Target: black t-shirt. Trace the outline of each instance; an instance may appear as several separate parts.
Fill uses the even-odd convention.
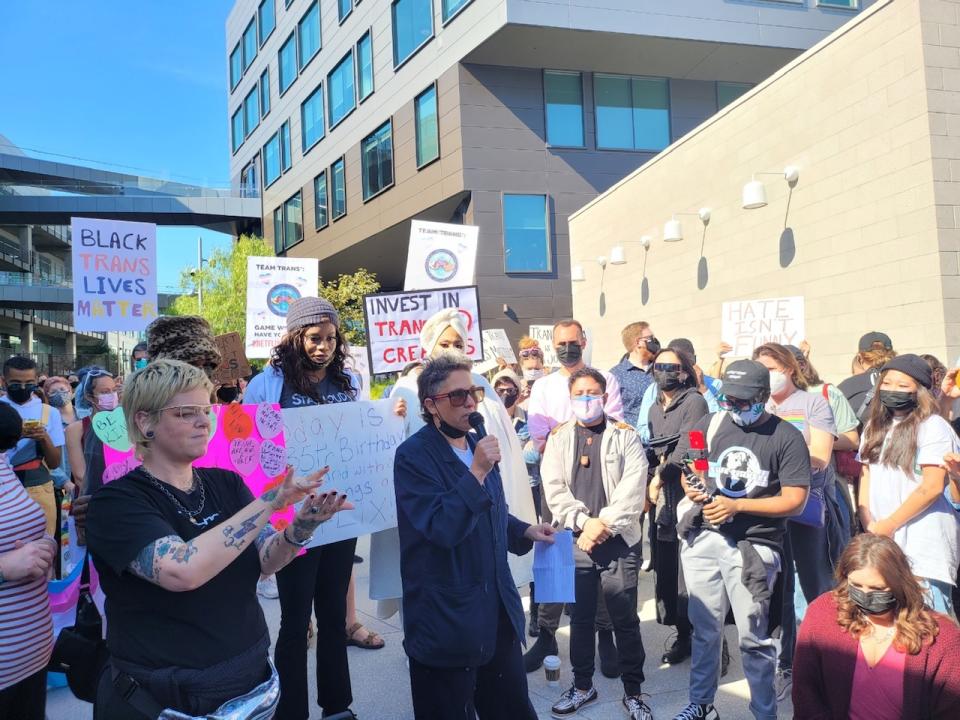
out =
[[[868,394],[873,391],[879,376],[879,371],[875,368],[858,375],[854,375],[843,381],[837,386],[847,399],[854,411],[861,420],[861,427],[866,413],[861,414],[861,409]]]
[[[601,442],[606,425],[606,421],[591,427],[581,427],[578,423],[574,429],[576,442],[571,479],[571,492],[575,498],[586,505],[590,516],[596,518],[608,502],[602,480],[602,469]]]
[[[784,420],[772,415],[760,425],[743,428],[734,423],[728,415],[724,417],[713,438],[709,440],[709,470],[706,484],[710,494],[716,492],[731,498],[757,499],[779,495],[781,486],[809,487],[811,479],[809,452],[801,432]],[[745,539],[778,546],[786,527],[786,518],[772,518],[742,513],[736,515],[731,522],[720,525],[718,531],[738,542]],[[697,426],[707,436],[711,415],[706,415]]]
[[[280,408],[293,408],[323,404],[346,402],[354,400],[353,396],[339,387],[328,374],[319,382],[313,384],[314,396],[321,398],[321,403],[312,397],[299,393],[291,383],[284,379],[280,400]]]
[[[220,469],[196,468],[205,490],[204,508],[197,518],[204,526],[194,525],[139,468],[101,488],[90,501],[85,537],[106,596],[107,640],[111,653],[121,659],[151,668],[175,667],[203,669],[250,649],[268,630],[255,590],[260,573],[259,556],[253,542],[217,576],[193,591],[171,592],[138,577],[126,569],[141,550],[158,539],[172,534],[189,541],[230,518],[253,500],[252,494],[238,474]],[[198,490],[188,494],[168,485],[164,486],[189,510],[197,508],[200,494]]]

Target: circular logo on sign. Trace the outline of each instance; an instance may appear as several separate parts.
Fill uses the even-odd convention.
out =
[[[458,267],[458,262],[456,256],[448,250],[444,249],[438,249],[431,252],[427,257],[425,263],[425,270],[428,276],[433,280],[439,282],[445,282],[453,278],[457,271]]]
[[[301,297],[300,293],[297,288],[289,284],[284,283],[276,285],[269,290],[267,294],[267,303],[268,307],[273,314],[282,317],[286,317],[291,303]]]

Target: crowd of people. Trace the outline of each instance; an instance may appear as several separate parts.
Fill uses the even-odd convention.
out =
[[[734,358],[723,344],[712,367],[702,370],[693,343],[681,337],[662,345],[647,322],[633,322],[622,330],[623,356],[610,370],[589,366],[585,328],[572,318],[553,326],[552,345],[559,367],[545,367],[545,349],[528,337],[519,341],[515,359],[481,375],[465,355],[469,332],[454,308],[432,316],[420,331],[423,361],[410,364],[384,392],[405,428],[393,467],[398,526],[370,538],[370,594],[383,618],[400,612],[416,720],[534,720],[526,676],[560,655],[557,633],[567,611],[571,677],[550,708],[553,718],[571,717],[599,699],[594,673],[621,680],[623,713],[632,720],[654,718],[644,683],[650,674],[638,612],[641,575],[651,571],[657,621],[674,632],[660,660],[671,667],[689,662],[689,703],[670,712],[674,720],[718,720],[714,698],[731,661],[724,630],[734,624],[753,717],[770,720],[789,699],[796,718],[960,718],[960,631],[955,623],[960,552],[960,373],[930,355],[897,353],[888,335],[871,331],[860,339],[848,379],[825,383],[812,363],[810,345],[762,344],[747,358]],[[361,386],[335,306],[313,296],[290,304],[286,331],[262,371],[247,380],[216,385],[211,381],[221,358],[208,324],[200,318],[159,318],[133,353],[125,379],[94,366],[72,375],[43,377],[29,356],[4,361],[0,420],[0,718],[42,720],[54,637],[46,580],[60,575],[62,512],[68,509],[105,595],[106,650],[89,687],[95,720],[212,717],[308,720],[310,709],[307,654],[315,645],[317,704],[327,720],[354,719],[348,645],[377,650],[385,641],[356,620],[356,538],[309,548],[318,526],[351,507],[350,497],[323,488],[329,467],[302,478],[290,468],[257,498],[233,469],[193,467],[207,453],[214,403],[270,403],[289,408],[358,401]],[[565,532],[572,534],[573,603],[538,602],[531,557],[535,543],[552,544]],[[93,428],[98,415],[121,408],[140,466],[107,483],[103,442]],[[280,626],[273,654],[261,598],[279,598]],[[281,530],[270,525],[270,514],[293,506],[293,521]]]

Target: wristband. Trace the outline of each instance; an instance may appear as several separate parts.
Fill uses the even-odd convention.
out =
[[[312,535],[302,542],[298,542],[290,538],[290,536],[286,533],[290,526],[287,526],[283,531],[282,535],[284,540],[289,544],[297,547],[304,548],[312,539]]]

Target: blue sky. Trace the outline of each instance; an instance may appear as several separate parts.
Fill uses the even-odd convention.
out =
[[[1,0],[0,5],[0,65],[3,69],[3,109],[0,113],[0,133],[19,147],[84,158],[66,161],[214,186],[229,186],[229,161],[226,75],[225,22],[233,0]],[[195,264],[197,234],[203,234],[205,256],[215,247],[229,246],[229,236],[193,228],[160,228],[159,286],[176,286],[182,267]],[[57,159],[31,150],[26,154]]]

